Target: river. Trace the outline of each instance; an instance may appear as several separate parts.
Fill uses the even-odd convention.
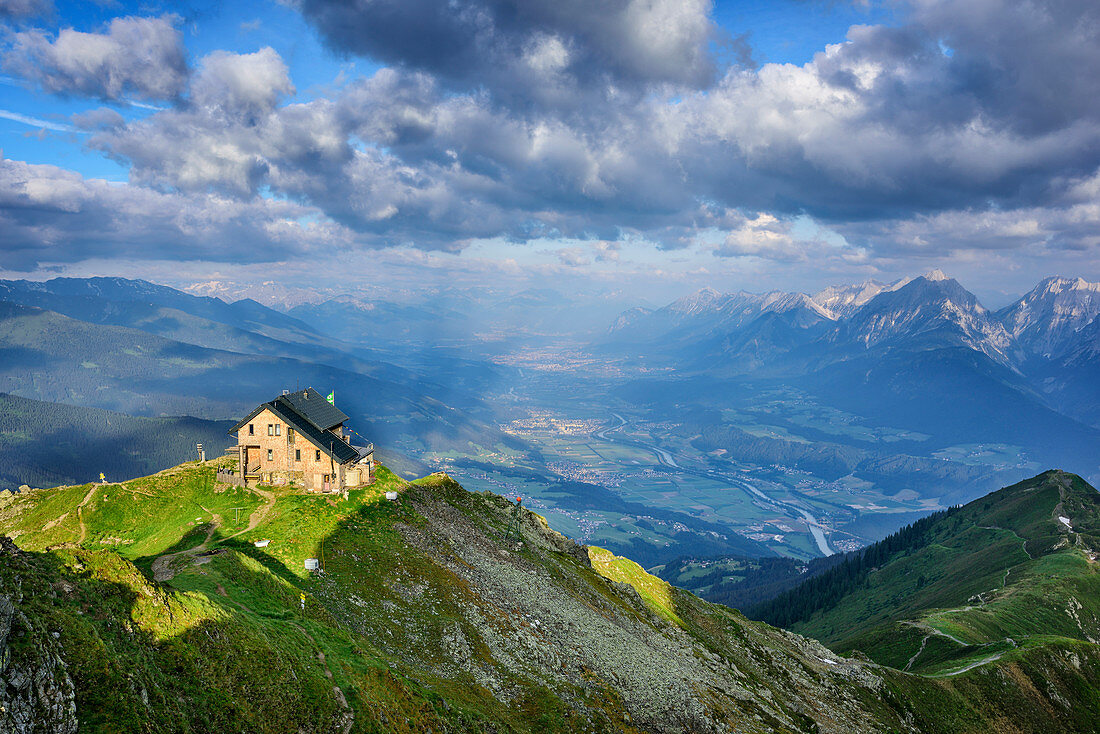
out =
[[[788,514],[792,513],[804,519],[817,546],[823,555],[829,556],[834,554],[824,534],[824,527],[808,509],[799,504],[770,497],[747,481],[739,477],[734,477],[711,470],[697,470],[682,466],[668,450],[633,439],[621,436],[622,429],[630,423],[619,414],[613,413],[619,424],[602,429],[592,434],[596,438],[604,441],[630,445],[647,450],[655,454],[660,464],[687,474],[725,482],[744,491],[757,500]]]

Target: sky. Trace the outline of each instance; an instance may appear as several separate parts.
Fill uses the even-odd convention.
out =
[[[942,268],[996,308],[1051,274],[1100,279],[1100,3],[1090,0],[748,0],[303,0],[179,3],[0,0],[0,277],[120,275],[179,285],[211,281],[253,283],[275,279],[297,287],[377,291],[446,286],[542,287],[660,303],[699,288],[810,291],[832,284],[891,279]]]

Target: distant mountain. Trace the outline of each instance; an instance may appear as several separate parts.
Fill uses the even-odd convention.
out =
[[[513,445],[516,441],[462,410],[456,410],[436,397],[436,387],[421,377],[385,365],[367,374],[302,360],[215,350],[167,339],[130,328],[81,321],[52,312],[0,301],[0,391],[36,399],[109,409],[136,415],[193,415],[216,419],[239,418],[245,411],[285,389],[311,385],[335,391],[342,408],[353,417],[356,430],[391,448],[414,441],[423,446]]]
[[[1100,427],[1100,317],[1074,333],[1072,344],[1056,359],[1036,361],[1029,364],[1029,375],[1051,403],[1064,413],[1075,417],[1083,422]]]
[[[682,368],[727,371],[735,374],[804,371],[856,356],[876,347],[923,349],[962,346],[979,352],[1015,371],[1024,354],[1003,325],[978,303],[975,296],[940,271],[887,285],[870,282],[850,287],[832,287],[813,296],[784,292],[723,294],[707,288],[654,311],[633,311],[618,318],[600,349],[670,362]]]
[[[95,278],[83,279],[59,278],[44,282],[22,281],[0,281],[0,300],[53,311],[84,321],[129,327],[189,344],[243,353],[276,355],[319,361],[337,361],[348,358],[339,345],[298,320],[249,300],[226,303],[216,298],[198,297],[145,281],[116,278]]]
[[[270,280],[257,283],[239,283],[234,281],[213,279],[184,286],[180,290],[195,296],[217,298],[227,302],[234,302],[246,299],[255,301],[274,309],[284,311],[305,303],[317,303],[335,295],[335,291],[318,284],[308,288],[295,287],[278,280]]]
[[[812,296],[812,300],[837,318],[842,320],[850,316],[879,293],[899,287],[905,283],[901,281],[891,285],[885,285],[872,280],[856,285],[830,286]]]
[[[997,317],[1023,348],[1033,355],[1044,358],[1057,357],[1074,348],[1077,342],[1078,332],[1095,320],[1100,313],[1100,283],[1091,283],[1080,278],[1051,277],[1044,280],[1034,289],[1014,303],[998,312]]]
[[[1025,649],[1062,640],[1066,646],[1100,641],[1100,577],[1094,567],[1100,552],[1100,494],[1078,476],[1051,470],[958,507],[929,516],[878,543],[850,555],[844,562],[749,612],[751,616],[818,638],[843,655],[857,649],[881,664],[918,672],[951,675],[967,668],[1018,657]]]
[[[725,369],[737,371],[749,371],[817,336],[836,320],[833,314],[805,294],[776,291],[760,294],[744,292],[723,294],[711,289],[704,289],[656,310],[636,309],[621,315],[601,342],[600,348],[606,351],[666,360],[699,369]]]
[[[382,300],[372,300],[350,295],[342,295],[322,302],[302,304],[290,309],[288,314],[326,335],[353,344],[367,346],[378,346],[382,343],[400,345],[412,343],[441,345],[471,339],[474,329],[469,317],[444,305],[429,307],[411,304],[400,304]]]
[[[886,285],[872,283],[826,289],[812,298],[802,294],[723,294],[707,289],[657,310],[627,313],[595,349],[631,362],[671,368],[665,385],[645,384],[649,395],[672,395],[662,409],[683,410],[685,398],[704,400],[693,385],[705,385],[706,407],[736,408],[744,396],[772,392],[780,385],[857,417],[866,424],[893,426],[921,433],[927,438],[898,452],[932,458],[937,450],[972,444],[993,443],[1022,448],[1024,460],[1009,470],[1022,472],[1027,461],[1070,466],[1091,477],[1100,475],[1100,462],[1095,456],[1100,418],[1100,349],[1092,350],[1093,326],[1072,333],[1075,346],[1057,361],[1032,359],[1009,330],[966,289],[940,271]],[[778,403],[767,419],[781,426],[790,419],[787,408]],[[836,440],[836,434],[809,434],[800,426],[799,431],[818,442]]]
[[[834,336],[837,341],[858,344],[868,349],[877,346],[934,348],[961,346],[980,352],[1002,365],[1014,369],[1022,355],[1015,341],[1002,324],[977,302],[977,298],[953,279],[936,270],[928,275],[915,278],[897,289],[881,292],[856,311]]]

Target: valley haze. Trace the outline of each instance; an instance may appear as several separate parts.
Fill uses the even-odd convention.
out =
[[[0,732],[48,732],[1096,732],[1100,714],[1100,234],[1100,5],[1090,0],[764,0],[525,0],[247,0],[237,3],[0,0]]]

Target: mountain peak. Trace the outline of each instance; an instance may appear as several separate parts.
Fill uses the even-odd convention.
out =
[[[831,313],[835,319],[847,318],[881,292],[894,288],[873,280],[867,280],[862,283],[853,285],[835,285],[827,287],[812,296],[812,301]]]
[[[1100,292],[1100,283],[1095,283],[1088,281],[1081,277],[1069,278],[1062,276],[1052,276],[1043,280],[1032,292],[1039,291],[1055,294],[1067,291],[1093,291]]]
[[[1054,276],[1043,280],[1034,289],[1000,312],[998,316],[1009,332],[1018,339],[1023,346],[1034,354],[1049,356],[1062,353],[1073,343],[1078,332],[1095,320],[1100,313],[1100,283],[1093,283],[1079,277],[1073,278]]]
[[[709,287],[705,287],[694,293],[674,301],[668,308],[675,313],[684,314],[693,314],[712,309],[722,296],[721,292]]]
[[[941,269],[935,269],[922,276],[926,279],[932,281],[941,281],[952,280]]]
[[[916,338],[926,338],[934,334],[945,343],[960,344],[984,353],[1001,364],[1013,367],[1017,350],[1012,338],[1001,323],[993,318],[971,293],[953,279],[947,278],[938,270],[938,277],[931,274],[917,278],[894,290],[884,291],[872,299],[849,321],[851,334],[868,346]]]

